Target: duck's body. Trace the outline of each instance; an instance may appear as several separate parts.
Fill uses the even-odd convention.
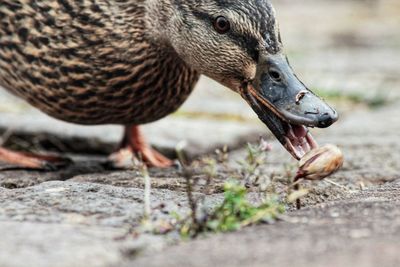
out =
[[[282,45],[274,11],[268,0],[35,0],[0,0],[0,85],[51,116],[62,120],[80,124],[121,124],[126,126],[125,136],[121,145],[121,150],[112,157],[113,161],[120,162],[128,155],[141,154],[143,159],[155,166],[169,166],[171,162],[145,144],[136,126],[160,119],[175,111],[188,98],[201,73],[208,76],[242,95],[293,156],[299,158],[314,146],[304,126],[327,127],[337,119],[336,113],[303,86],[294,74],[282,52]],[[0,159],[33,168],[42,168],[55,159],[41,156],[21,154],[0,147]]]
[[[175,111],[188,97],[200,75],[186,65],[172,49],[154,44],[146,34],[145,9],[143,0],[127,1],[94,0],[88,1],[55,1],[7,0],[0,3],[0,85],[49,115],[65,121],[81,124],[143,124],[157,120]]]

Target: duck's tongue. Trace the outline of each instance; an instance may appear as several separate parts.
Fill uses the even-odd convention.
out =
[[[307,127],[298,125],[287,124],[286,134],[285,136],[286,140],[286,144],[285,146],[288,151],[297,159],[301,159],[305,154],[319,146],[309,131]]]

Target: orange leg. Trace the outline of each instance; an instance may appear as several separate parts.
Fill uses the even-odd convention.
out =
[[[0,161],[2,161],[10,164],[15,165],[21,168],[33,169],[48,170],[57,170],[58,168],[63,167],[71,163],[70,159],[55,156],[51,156],[41,155],[30,153],[12,151],[2,147],[0,147]]]
[[[123,140],[118,151],[114,153],[109,157],[115,167],[120,168],[128,168],[132,165],[132,159],[138,156],[150,167],[154,167],[165,168],[172,166],[173,162],[149,146],[146,142],[142,134],[139,129],[139,126],[126,126],[124,135]]]

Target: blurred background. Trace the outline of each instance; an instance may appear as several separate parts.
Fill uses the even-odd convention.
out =
[[[400,2],[396,0],[304,0],[300,1],[276,0],[274,2],[286,51],[293,67],[303,82],[338,109],[343,117],[355,109],[373,109],[385,105],[399,97],[400,91]],[[255,140],[261,135],[268,135],[269,131],[259,123],[253,112],[239,96],[209,79],[203,77],[193,94],[180,111],[166,119],[146,127],[147,134],[152,143],[163,150],[171,150],[180,140],[187,140],[190,145],[190,153],[194,156],[211,151],[216,147],[227,144],[235,148],[248,141]],[[37,150],[44,149],[66,150],[71,152],[100,153],[109,152],[120,137],[121,131],[120,127],[112,126],[86,127],[68,124],[54,120],[33,109],[23,102],[7,94],[4,90],[0,90],[0,129],[3,133],[7,131],[5,143],[12,142],[14,135],[17,145],[25,149],[32,147],[32,142],[27,143],[26,139],[33,140]]]

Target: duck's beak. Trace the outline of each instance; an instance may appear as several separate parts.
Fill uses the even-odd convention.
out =
[[[337,112],[312,92],[296,77],[285,56],[279,54],[271,56],[261,56],[259,62],[255,79],[242,88],[242,95],[252,107],[259,117],[268,127],[282,144],[296,159],[300,159],[309,151],[317,146],[317,144],[309,132],[308,127],[327,128],[339,119]]]

